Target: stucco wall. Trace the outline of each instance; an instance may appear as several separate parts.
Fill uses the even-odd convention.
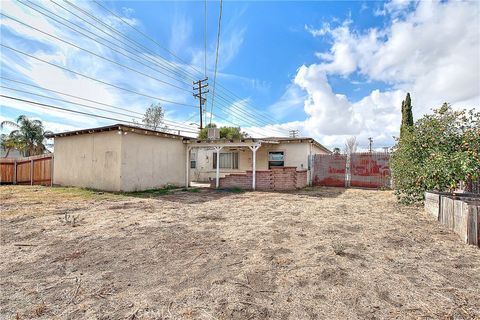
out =
[[[121,188],[122,191],[136,191],[163,187],[167,184],[171,184],[181,186],[185,184],[186,147],[182,140],[164,137],[143,135],[143,134],[129,133],[122,136]]]
[[[92,134],[87,134],[55,138],[54,184],[69,186],[85,187],[110,191],[119,191],[121,186],[120,179],[121,149],[121,144],[122,136],[115,131],[111,131]]]

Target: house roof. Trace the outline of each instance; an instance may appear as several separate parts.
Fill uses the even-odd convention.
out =
[[[148,129],[140,127],[122,124],[115,124],[108,126],[77,130],[59,133],[50,134],[46,135],[47,138],[51,138],[71,136],[111,131],[115,131],[115,130],[127,132],[133,132],[139,134],[151,135],[181,139],[191,139],[185,136],[169,133]]]
[[[322,145],[313,138],[304,137],[300,138],[278,137],[267,137],[265,138],[248,138],[231,140],[227,139],[204,139],[206,140],[191,138],[187,139],[185,142],[192,145],[199,144],[206,145],[204,144],[209,144],[213,145],[218,144],[232,143],[232,144],[257,142],[274,144],[284,142],[284,143],[297,142],[307,142],[311,143],[328,153],[332,153],[329,149]]]
[[[180,139],[189,144],[203,144],[234,143],[250,143],[254,142],[267,143],[276,143],[283,142],[287,143],[292,142],[309,142],[328,153],[332,153],[330,150],[312,138],[306,137],[290,138],[292,137],[277,137],[255,138],[247,138],[235,140],[223,139],[208,140],[203,140],[185,136],[169,133],[143,128],[141,127],[123,124],[116,124],[108,126],[77,130],[59,133],[55,133],[46,135],[47,138],[52,138],[88,134],[110,131],[116,131],[133,132],[139,134],[152,135]]]
[[[319,148],[327,152],[327,153],[331,153],[333,152],[318,142],[314,139],[309,137],[295,137],[297,138],[289,137],[267,137],[266,140],[272,140],[282,142],[300,142],[307,141],[312,143]]]

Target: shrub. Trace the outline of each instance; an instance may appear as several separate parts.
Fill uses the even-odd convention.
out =
[[[422,201],[424,192],[428,190],[445,191],[451,191],[457,188],[460,181],[469,181],[478,179],[480,171],[480,113],[470,110],[453,111],[449,104],[445,103],[442,107],[416,121],[411,130],[403,130],[401,139],[397,141],[391,161],[391,166],[394,178],[396,195],[402,203],[412,203]]]

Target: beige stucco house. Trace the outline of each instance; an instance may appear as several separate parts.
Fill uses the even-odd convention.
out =
[[[189,186],[191,181],[210,181],[215,187],[233,186],[241,180],[240,187],[256,189],[256,181],[264,189],[278,189],[294,187],[299,188],[311,182],[309,160],[313,154],[331,152],[312,138],[250,138],[238,140],[229,140],[221,139],[203,140],[121,124],[110,126],[53,134],[55,159],[54,164],[53,183],[57,185],[85,187],[110,191],[136,191],[163,187],[169,184],[180,186]]]
[[[276,166],[294,167],[298,170],[307,170],[308,185],[310,182],[310,160],[312,155],[317,154],[327,154],[332,152],[312,138],[291,138],[269,137],[271,138],[253,139],[252,140],[263,142],[261,147],[256,152],[256,170],[268,170]],[[229,147],[227,143],[220,151],[220,179],[230,174],[234,174],[245,173],[253,168],[253,152],[247,147]],[[192,181],[207,182],[216,178],[216,152],[213,147],[209,148],[198,148],[192,149],[190,157],[191,161],[191,169],[190,174]]]
[[[54,178],[53,183],[59,185],[85,187],[110,191],[136,191],[162,187],[168,184],[179,185],[185,185],[185,176],[186,148],[183,141],[186,137],[119,124],[110,126],[55,134],[51,136],[54,140]]]

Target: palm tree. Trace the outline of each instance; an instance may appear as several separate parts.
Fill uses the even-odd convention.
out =
[[[12,149],[11,145],[12,145],[21,152],[23,156],[29,156],[42,154],[48,151],[44,143],[45,139],[45,134],[50,134],[50,131],[45,131],[41,120],[30,120],[26,115],[20,115],[15,122],[6,120],[0,123],[0,130],[7,126],[16,129],[11,131],[7,138],[2,138],[2,148],[7,150],[4,146],[4,140],[5,142],[5,147],[10,146],[10,150]]]

